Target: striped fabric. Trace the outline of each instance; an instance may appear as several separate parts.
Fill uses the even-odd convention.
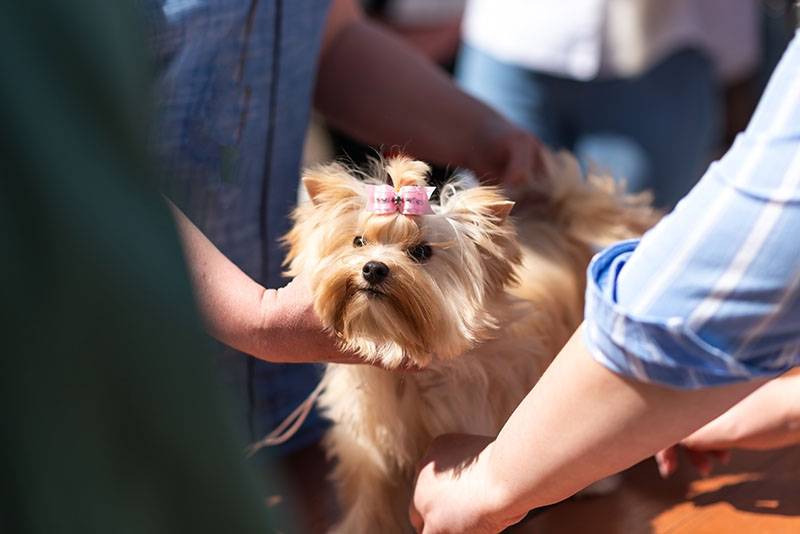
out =
[[[697,186],[679,203],[675,210],[639,241],[622,242],[603,251],[594,258],[588,270],[585,338],[595,359],[613,371],[644,381],[679,388],[699,388],[777,375],[800,362],[800,131],[800,37],[796,35],[776,70],[746,131],[740,134],[726,156],[712,164]]]

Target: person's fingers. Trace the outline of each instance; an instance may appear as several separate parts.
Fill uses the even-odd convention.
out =
[[[655,458],[660,476],[665,479],[672,475],[677,470],[678,464],[678,446],[673,446],[656,453]]]
[[[530,164],[532,171],[533,186],[543,191],[549,191],[551,186],[550,181],[551,177],[547,172],[545,162],[544,151],[547,150],[544,144],[537,138],[535,138],[532,146],[533,152]]]
[[[678,452],[681,448],[684,450],[689,461],[699,472],[703,476],[709,476],[713,468],[712,458],[723,464],[727,464],[730,459],[730,451],[726,450],[697,450],[682,446],[674,446],[658,452],[655,456],[659,472],[662,478],[666,478],[673,474],[677,470],[679,463],[679,457]]]
[[[415,500],[416,496],[416,490],[418,482],[423,470],[427,464],[427,458],[423,457],[416,462],[414,470],[415,475],[412,487],[412,493],[408,513],[412,526],[418,534],[424,530],[424,520],[421,514],[417,508]]]
[[[698,451],[691,449],[684,449],[686,452],[690,462],[699,472],[704,477],[710,475],[712,468],[712,463],[709,454],[705,451]]]
[[[544,151],[548,150],[540,144],[535,152],[525,161],[524,170],[520,168],[520,175],[525,176],[514,183],[506,182],[506,191],[509,196],[516,204],[514,210],[515,215],[524,217],[532,213],[538,213],[545,209],[551,204],[553,192],[553,178],[546,170]]]
[[[522,188],[535,196],[546,196],[549,189],[549,181],[544,166],[544,160],[542,156],[543,146],[539,140],[532,136],[524,140],[524,146],[516,152],[509,165],[509,176],[506,181],[513,188]]]
[[[709,458],[709,464],[711,459],[715,460],[721,464],[725,465],[729,463],[731,456],[731,451],[727,449],[709,449],[700,451],[703,453]]]
[[[717,450],[708,451],[714,458],[722,464],[726,465],[730,462],[731,458],[731,451],[727,449],[723,449]]]
[[[506,170],[506,175],[504,178],[505,183],[512,188],[529,186],[532,184],[533,170],[533,159],[532,150],[529,143],[521,143],[517,149],[512,151],[511,157]]]
[[[409,506],[409,518],[412,526],[417,533],[421,533],[424,528],[424,522],[422,516],[416,508],[412,497],[412,500]]]

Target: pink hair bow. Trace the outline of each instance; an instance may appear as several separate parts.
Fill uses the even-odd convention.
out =
[[[434,214],[429,202],[429,199],[436,187],[410,186],[403,186],[397,191],[390,185],[385,184],[381,185],[367,185],[367,203],[366,210],[379,214],[385,214],[400,213],[404,215],[413,215]]]

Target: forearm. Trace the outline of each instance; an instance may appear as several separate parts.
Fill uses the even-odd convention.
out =
[[[616,375],[594,361],[585,346],[579,329],[539,382],[510,418],[488,451],[486,458],[492,486],[502,493],[500,515],[514,517],[527,510],[561,500],[599,479],[619,471],[649,456],[658,450],[673,443],[721,413],[759,385],[754,383],[693,391],[678,391],[636,382]]]
[[[800,372],[793,370],[776,379],[769,381],[729,410],[684,440],[681,444],[696,450],[712,450],[737,448],[760,450],[773,449],[800,443]]]
[[[336,346],[335,340],[324,331],[310,308],[311,297],[308,289],[302,281],[296,281],[280,289],[266,289],[248,276],[219,251],[181,211],[170,203],[182,241],[197,301],[209,333],[218,340],[242,352],[273,362],[302,362],[325,361],[351,362],[358,361],[353,355],[342,354]]]
[[[176,222],[182,242],[194,289],[197,302],[210,334],[227,345],[251,354],[259,353],[257,340],[261,329],[261,314],[262,304],[265,294],[265,288],[249,277],[219,251],[212,242],[176,207],[170,202],[170,207]]]
[[[321,56],[315,99],[316,106],[333,126],[364,142],[390,147],[399,146],[421,159],[470,168],[480,174],[492,172],[500,163],[486,160],[491,157],[482,140],[502,136],[497,134],[507,130],[511,136],[517,131],[497,113],[458,89],[442,71],[423,56],[384,30],[362,18],[356,18],[343,27],[331,40]]]

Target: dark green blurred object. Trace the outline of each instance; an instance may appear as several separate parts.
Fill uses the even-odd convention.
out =
[[[232,425],[204,343],[173,224],[146,166],[145,133],[150,104],[145,52],[133,6],[119,0],[65,2],[13,0],[0,7],[0,345],[0,531],[4,533],[242,533],[274,530],[261,499],[263,490],[246,471],[237,429]]]

